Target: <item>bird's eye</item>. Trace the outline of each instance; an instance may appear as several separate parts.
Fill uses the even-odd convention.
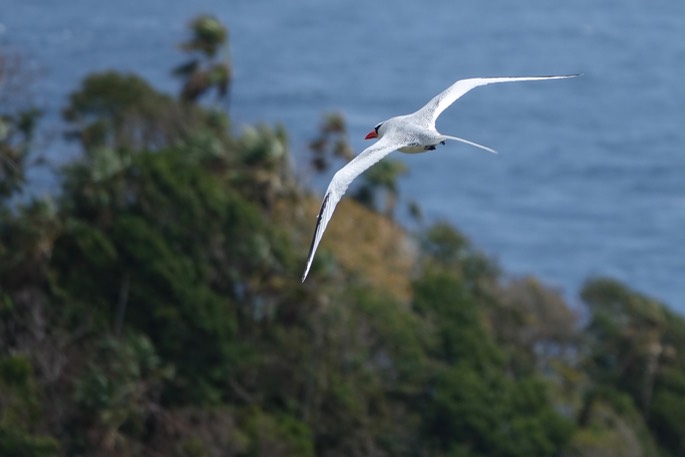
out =
[[[378,124],[374,129],[377,134],[378,134],[378,131],[382,124]]]

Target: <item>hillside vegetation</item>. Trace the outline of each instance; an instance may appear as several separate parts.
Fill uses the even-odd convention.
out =
[[[226,30],[212,18],[200,17],[191,24],[191,39],[183,45],[190,61],[176,69],[182,86],[177,97],[164,94],[136,75],[111,71],[90,75],[77,84],[64,110],[72,143],[82,154],[59,169],[60,191],[51,197],[29,197],[25,176],[39,150],[33,138],[40,118],[33,108],[2,112],[0,141],[0,456],[255,456],[274,457],[439,456],[443,457],[622,456],[685,456],[685,320],[661,304],[612,279],[589,280],[580,294],[588,315],[582,323],[561,296],[534,278],[504,279],[499,267],[448,223],[431,224],[411,233],[395,224],[390,216],[398,198],[395,182],[402,169],[392,162],[360,181],[360,189],[340,205],[306,283],[299,283],[319,201],[293,171],[286,133],[281,127],[260,125],[236,131],[223,103],[232,89],[230,63],[219,60],[217,48],[226,45]],[[311,151],[315,168],[328,171],[345,157],[343,121],[330,117]]]

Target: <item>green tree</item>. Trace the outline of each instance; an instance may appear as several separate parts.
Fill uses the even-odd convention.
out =
[[[547,397],[549,390],[542,380],[533,376],[509,378],[504,369],[506,365],[505,355],[484,328],[477,301],[463,280],[450,271],[433,268],[426,271],[415,285],[415,308],[433,322],[438,338],[431,354],[439,364],[426,391],[423,426],[424,442],[433,443],[436,451],[448,455],[499,455],[503,456],[556,455],[564,448],[571,436],[572,424],[553,409]]]
[[[55,439],[45,435],[40,426],[42,422],[40,417],[43,412],[40,387],[36,382],[30,360],[26,357],[15,355],[0,354],[0,455],[11,457],[22,457],[26,456],[45,457],[58,455],[59,445]],[[0,312],[6,313],[8,309],[2,309]]]
[[[208,131],[219,138],[227,126],[227,120],[220,114],[182,106],[169,96],[159,93],[140,77],[109,71],[91,75],[85,78],[79,89],[70,95],[68,107],[64,111],[64,117],[72,126],[67,137],[79,140],[90,161],[99,168],[115,170],[126,164],[126,152],[145,150],[156,150],[181,144]]]
[[[665,338],[667,319],[666,310],[661,304],[631,291],[616,281],[599,279],[589,282],[583,289],[582,296],[592,312],[592,318],[587,330],[593,341],[593,350],[590,361],[592,373],[600,382],[615,386],[630,394],[639,408],[645,413],[648,409],[653,393],[655,377],[659,371],[663,353],[667,346]]]
[[[164,382],[172,378],[173,370],[168,366],[163,365],[150,341],[141,335],[129,334],[122,338],[106,337],[102,338],[88,355],[87,367],[81,377],[76,380],[74,390],[74,399],[79,408],[72,430],[78,431],[72,442],[83,444],[73,447],[81,449],[70,449],[74,453],[90,455],[107,454],[133,454],[145,438],[145,429],[155,415],[159,415],[158,400]]]
[[[573,370],[577,375],[575,356],[581,345],[578,330],[578,317],[565,301],[559,292],[546,286],[533,277],[511,279],[499,293],[499,297],[488,309],[488,321],[494,328],[499,344],[506,349],[510,357],[510,369],[517,373],[531,373],[541,370],[549,377],[562,376]]]
[[[190,54],[190,60],[174,69],[174,74],[183,80],[183,84],[181,92],[181,99],[187,102],[196,103],[202,96],[210,91],[215,90],[219,98],[224,98],[228,96],[232,75],[232,69],[228,52],[228,29],[214,17],[206,15],[201,15],[191,21],[190,26],[192,37],[181,45],[181,49]],[[219,54],[225,52],[224,58],[220,61]]]
[[[596,401],[614,389],[627,394],[661,446],[674,455],[682,454],[685,450],[682,425],[685,418],[678,406],[685,403],[685,361],[681,348],[685,347],[685,320],[669,310],[662,304],[644,295],[631,290],[619,282],[608,279],[596,279],[586,283],[581,295],[591,310],[591,318],[586,332],[590,340],[586,369],[598,386],[599,391],[590,393],[586,398],[583,415],[588,416]]]

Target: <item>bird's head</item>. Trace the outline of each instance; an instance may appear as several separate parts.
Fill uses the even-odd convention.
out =
[[[381,138],[385,132],[384,123],[380,123],[374,127],[374,129],[365,136],[365,140],[367,140],[375,138]]]

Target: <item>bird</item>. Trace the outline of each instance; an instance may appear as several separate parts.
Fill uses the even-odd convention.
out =
[[[436,131],[435,122],[442,112],[465,94],[475,88],[496,83],[534,81],[573,78],[582,74],[566,74],[568,75],[469,78],[458,80],[445,90],[437,95],[421,108],[413,113],[394,117],[379,123],[365,136],[365,140],[378,139],[375,143],[362,151],[335,174],[326,191],[318,216],[302,279],[303,284],[309,272],[315,253],[336,206],[353,180],[366,170],[395,150],[406,153],[419,153],[435,150],[438,145],[444,145],[449,140],[461,142],[492,153],[497,153],[494,149],[459,137],[444,135]]]

